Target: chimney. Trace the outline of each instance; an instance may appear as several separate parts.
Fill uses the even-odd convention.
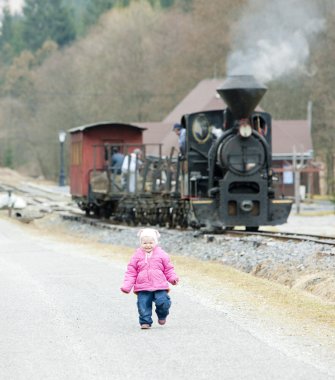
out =
[[[221,86],[217,91],[232,113],[235,119],[239,120],[240,119],[248,118],[257,106],[267,90],[266,86],[260,83],[251,75],[235,75],[227,77]]]

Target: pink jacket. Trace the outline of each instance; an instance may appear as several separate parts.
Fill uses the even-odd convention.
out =
[[[128,293],[134,286],[134,292],[143,291],[168,290],[169,288],[168,281],[173,285],[178,278],[174,271],[174,268],[167,253],[158,246],[155,246],[150,257],[147,257],[146,252],[140,248],[136,250],[127,267],[123,284],[121,290]]]

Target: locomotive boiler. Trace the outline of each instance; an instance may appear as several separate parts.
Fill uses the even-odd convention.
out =
[[[242,226],[250,230],[256,230],[261,226],[286,223],[293,201],[284,198],[276,199],[275,194],[271,158],[271,115],[256,108],[267,89],[251,76],[233,76],[227,78],[217,91],[227,106],[223,109],[197,112],[185,115],[181,119],[181,126],[186,129],[186,150],[184,155],[177,156],[172,149],[171,155],[163,157],[161,153],[161,143],[151,147],[143,143],[143,128],[135,125],[103,122],[70,130],[71,136],[72,154],[70,186],[72,196],[82,210],[89,214],[110,218],[130,224],[155,225],[186,228],[188,225],[194,228],[227,229]],[[136,176],[131,190],[129,173],[117,174],[109,164],[112,150],[116,149],[125,156],[133,156],[136,160]]]

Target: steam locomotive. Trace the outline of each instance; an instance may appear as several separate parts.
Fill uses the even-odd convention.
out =
[[[130,224],[155,225],[186,228],[188,226],[195,228],[205,227],[209,229],[231,229],[237,226],[243,226],[248,230],[257,230],[260,226],[286,223],[293,201],[284,198],[276,199],[273,184],[273,176],[271,164],[271,115],[265,112],[254,111],[267,89],[252,76],[233,76],[227,78],[217,91],[227,105],[226,109],[192,113],[182,117],[181,124],[186,130],[186,151],[184,156],[178,156],[173,150],[168,157],[162,157],[162,144],[147,145],[143,143],[143,129],[133,125],[104,122],[72,129],[71,134],[71,152],[70,185],[72,197],[85,212],[100,217],[110,218]],[[135,159],[132,171],[128,160],[128,166],[118,175],[109,164],[115,148],[124,155]]]

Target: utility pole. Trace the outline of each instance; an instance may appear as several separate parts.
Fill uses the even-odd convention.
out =
[[[312,127],[312,115],[313,103],[310,99],[307,104],[307,118],[309,130],[310,134],[311,133]]]
[[[64,144],[66,137],[66,132],[64,131],[59,131],[59,136],[58,134],[60,145],[60,165],[59,182],[59,186],[65,186],[65,177],[64,150]]]
[[[313,103],[310,99],[307,104],[307,118],[309,130],[310,135],[312,132],[312,117]],[[312,187],[313,177],[313,173],[308,173],[307,189],[307,193],[310,200],[312,197]]]
[[[293,149],[293,160],[294,180],[294,193],[296,209],[296,213],[299,214],[300,214],[300,171],[298,167],[297,160],[297,156],[296,147],[294,144]]]

